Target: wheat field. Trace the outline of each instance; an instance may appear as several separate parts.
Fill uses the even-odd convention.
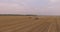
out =
[[[60,32],[60,17],[58,16],[0,16],[0,32]]]

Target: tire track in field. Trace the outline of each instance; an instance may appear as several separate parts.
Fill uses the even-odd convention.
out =
[[[30,29],[32,30],[28,32],[41,32],[42,31],[50,25],[50,23],[46,22],[48,23],[42,23],[42,25],[40,25],[37,27]]]
[[[48,30],[48,32],[57,32],[57,30],[56,23],[52,23]]]
[[[6,27],[15,26],[15,25],[20,25],[29,22],[29,21],[21,21],[21,22],[18,22],[16,21],[15,23],[10,24],[9,25],[7,24],[7,26],[5,25],[3,27],[0,28],[1,29],[1,28],[6,28]],[[31,22],[32,20],[30,20]],[[17,23],[16,22],[17,22]]]
[[[6,21],[8,20],[4,21],[0,21],[0,25],[5,25],[15,23],[19,22],[28,21],[30,19],[18,20],[19,19],[13,20],[12,19],[10,20]]]
[[[30,20],[26,20],[24,21],[12,21],[12,23],[8,23],[4,24],[2,23],[0,27],[0,28],[9,26],[19,24],[24,23],[29,21]],[[32,21],[31,19],[30,21]]]
[[[14,29],[14,32],[21,31],[22,32],[28,32],[28,30],[30,30],[34,28],[35,27],[37,27],[42,24],[46,22],[40,22],[42,23],[37,22],[37,23],[33,25],[27,26],[21,29],[17,29],[16,31]]]
[[[14,25],[12,25],[8,27],[9,26],[1,28],[1,32],[2,30],[6,30],[16,28],[20,28],[31,24],[32,23],[34,23],[34,19],[33,21],[29,21],[24,23],[19,24],[21,23]],[[36,20],[35,22],[37,22]],[[27,24],[28,25],[26,25],[26,24]],[[19,26],[20,26],[21,27],[19,27]]]
[[[28,25],[26,25],[22,27],[23,26],[19,26],[18,30],[20,27],[21,29],[26,26]],[[14,28],[15,30],[18,26]],[[30,27],[31,22],[29,25]],[[13,29],[13,28],[12,27],[12,29]],[[10,30],[11,30],[11,29],[10,28]]]

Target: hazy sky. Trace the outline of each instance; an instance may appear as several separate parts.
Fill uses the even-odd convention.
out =
[[[59,12],[60,14],[60,0],[0,0],[0,14],[32,14],[45,15],[60,15]]]

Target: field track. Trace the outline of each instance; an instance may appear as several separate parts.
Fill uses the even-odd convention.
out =
[[[0,32],[60,32],[60,17],[58,16],[59,17],[53,16],[37,16],[39,17],[33,16],[0,16]]]

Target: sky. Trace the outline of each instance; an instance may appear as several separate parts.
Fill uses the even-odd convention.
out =
[[[0,14],[30,14],[43,15],[60,15],[60,0],[0,0]]]

